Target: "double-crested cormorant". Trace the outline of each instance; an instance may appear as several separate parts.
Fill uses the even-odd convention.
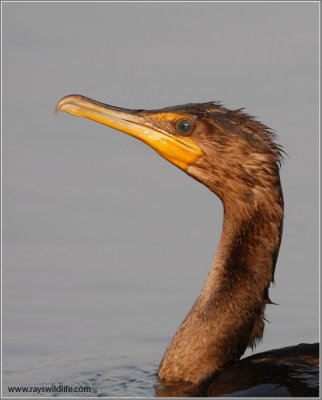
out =
[[[269,296],[269,287],[274,278],[274,271],[281,241],[283,221],[283,198],[279,173],[282,149],[274,140],[274,134],[265,126],[240,110],[230,110],[214,102],[198,104],[189,104],[155,110],[130,110],[104,104],[79,95],[72,95],[61,98],[56,109],[78,116],[88,118],[124,132],[139,139],[147,144],[163,157],[206,186],[221,199],[224,207],[223,229],[219,245],[208,276],[199,296],[177,331],[167,349],[159,368],[158,377],[164,381],[182,381],[200,384],[226,366],[238,360],[248,347],[253,345],[262,338],[264,327],[264,311],[267,304],[271,303]]]

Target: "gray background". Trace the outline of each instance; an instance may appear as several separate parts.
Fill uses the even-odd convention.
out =
[[[318,340],[318,143],[318,3],[261,3],[3,3],[3,138],[3,364],[5,385],[51,381],[79,371],[83,373],[100,365],[112,368],[122,363],[157,365],[172,335],[197,296],[205,279],[219,240],[222,224],[222,204],[212,193],[171,165],[139,141],[88,120],[54,113],[56,102],[64,95],[78,93],[111,104],[132,108],[156,108],[190,102],[220,100],[231,109],[243,107],[277,132],[288,155],[281,171],[286,207],[284,235],[276,273],[276,285],[271,291],[271,298],[280,305],[267,307],[267,317],[270,321],[257,351]]]

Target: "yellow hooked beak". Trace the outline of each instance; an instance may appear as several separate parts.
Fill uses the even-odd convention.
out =
[[[128,134],[142,141],[151,147],[159,154],[175,165],[186,171],[202,154],[202,151],[191,138],[180,135],[174,135],[157,126],[153,122],[153,113],[149,114],[149,118],[138,111],[120,108],[101,103],[79,95],[70,95],[61,99],[57,105],[56,110],[56,114],[59,110],[78,116],[88,118]]]

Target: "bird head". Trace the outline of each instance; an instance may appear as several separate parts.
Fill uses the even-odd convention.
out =
[[[223,200],[236,199],[247,202],[255,200],[254,190],[264,188],[268,182],[274,185],[281,153],[279,146],[274,143],[274,135],[269,129],[240,110],[231,111],[214,102],[184,105],[164,108],[156,110],[130,110],[101,103],[79,95],[69,95],[60,100],[56,108],[56,114],[59,110],[78,116],[88,118],[111,127],[135,137],[148,145],[163,157],[205,185]]]

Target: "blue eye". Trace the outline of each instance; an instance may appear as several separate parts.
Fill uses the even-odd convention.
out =
[[[176,124],[176,130],[180,133],[185,135],[189,134],[192,130],[193,129],[193,125],[191,121],[186,119],[180,119]]]

